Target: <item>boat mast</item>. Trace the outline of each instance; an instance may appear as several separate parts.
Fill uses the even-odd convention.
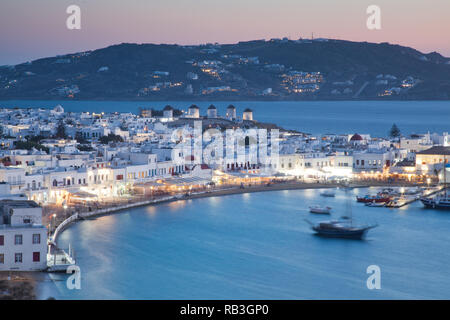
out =
[[[353,223],[352,214],[351,201],[349,196],[348,195],[348,189],[346,189],[347,203],[347,212],[349,213],[350,225],[352,226]]]
[[[444,196],[446,200],[447,198],[447,187],[446,170],[446,164],[447,166],[446,160],[446,156],[444,153]]]

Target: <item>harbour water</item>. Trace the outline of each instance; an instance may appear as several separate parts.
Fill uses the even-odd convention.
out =
[[[287,129],[292,129],[314,134],[335,133],[369,133],[375,136],[386,136],[393,123],[396,123],[404,134],[416,133],[437,132],[441,133],[450,131],[450,101],[338,101],[266,102],[236,101],[231,103],[235,105],[239,114],[248,107],[253,109],[255,119],[262,122],[274,123]],[[200,108],[202,114],[206,114],[207,107],[212,103],[218,108],[219,115],[224,115],[229,102],[163,101],[155,102],[135,101],[131,102],[123,101],[40,101],[12,100],[10,101],[0,101],[0,107],[19,107],[23,108],[34,107],[51,108],[60,103],[66,111],[79,112],[83,111],[98,112],[138,112],[139,107],[161,109],[168,104],[185,111],[191,104],[197,104]]]
[[[450,242],[450,221],[448,213],[424,209],[419,201],[399,209],[367,207],[355,201],[355,195],[365,195],[369,189],[337,190],[335,199],[320,197],[320,189],[265,192],[179,201],[154,206],[142,207],[92,220],[79,222],[63,232],[59,239],[59,245],[66,249],[70,242],[75,248],[78,263],[81,269],[81,290],[68,290],[65,285],[66,275],[51,274],[58,289],[57,299],[349,299],[450,299],[450,252],[447,247]],[[370,231],[366,240],[325,239],[314,235],[305,220],[320,221],[329,217],[309,214],[308,205],[320,204],[333,207],[333,218],[346,214],[349,196],[356,223],[379,223],[378,227]],[[365,271],[370,264],[381,267],[381,290],[369,290],[365,284],[369,276]]]

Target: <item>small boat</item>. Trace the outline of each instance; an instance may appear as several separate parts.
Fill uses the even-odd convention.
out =
[[[325,221],[315,224],[307,220],[306,220],[311,226],[312,230],[314,230],[317,234],[321,236],[334,238],[357,239],[363,239],[369,230],[376,227],[376,225],[370,226],[353,226],[351,219],[350,220],[340,221],[337,220]]]
[[[448,162],[445,156],[444,157],[444,164],[443,168],[444,174],[444,194],[442,195],[438,195],[435,197],[428,197],[420,198],[420,200],[426,208],[438,209],[443,210],[450,210],[450,195],[447,190],[447,184],[448,186],[446,172],[449,167],[450,169],[450,165]]]
[[[331,207],[327,206],[328,207],[323,207],[319,206],[315,205],[317,206],[310,206],[309,208],[311,213],[322,214],[330,214],[332,209]]]
[[[386,202],[368,202],[364,204],[367,206],[370,207],[384,207],[386,204]]]
[[[446,195],[442,196],[437,196],[433,198],[431,197],[421,198],[420,200],[424,205],[427,208],[437,209],[446,210],[450,210],[450,196]]]
[[[335,197],[335,192],[333,191],[323,191],[325,192],[321,192],[320,195],[326,197]]]
[[[355,197],[357,198],[357,202],[368,203],[385,203],[391,200],[391,197],[387,196],[379,195],[371,196],[373,195],[367,195],[363,197]]]
[[[415,195],[419,193],[421,192],[419,191],[421,191],[419,187],[410,187],[412,188],[407,188],[404,192],[405,195]]]

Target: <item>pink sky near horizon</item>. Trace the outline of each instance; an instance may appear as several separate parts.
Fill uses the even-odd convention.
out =
[[[13,64],[48,56],[95,49],[122,42],[139,43],[163,43],[198,44],[210,42],[233,43],[240,41],[287,36],[293,39],[310,37],[313,31],[315,37],[322,37],[347,40],[375,42],[388,42],[412,47],[426,53],[436,51],[450,58],[450,0],[373,0],[317,0],[313,1],[291,0],[230,0],[226,1],[204,0],[168,0],[164,1],[130,0],[126,1],[112,0],[35,0],[31,2],[26,0],[2,0],[0,7],[0,65]],[[381,7],[381,30],[371,31],[366,28],[366,9],[371,3]],[[66,9],[71,3],[81,7],[81,30],[67,30],[66,25]]]

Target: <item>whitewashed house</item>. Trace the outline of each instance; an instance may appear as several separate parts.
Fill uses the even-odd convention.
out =
[[[42,224],[42,209],[34,201],[0,200],[0,271],[7,271],[11,270],[18,271],[38,271],[45,270],[47,266],[47,229]]]

